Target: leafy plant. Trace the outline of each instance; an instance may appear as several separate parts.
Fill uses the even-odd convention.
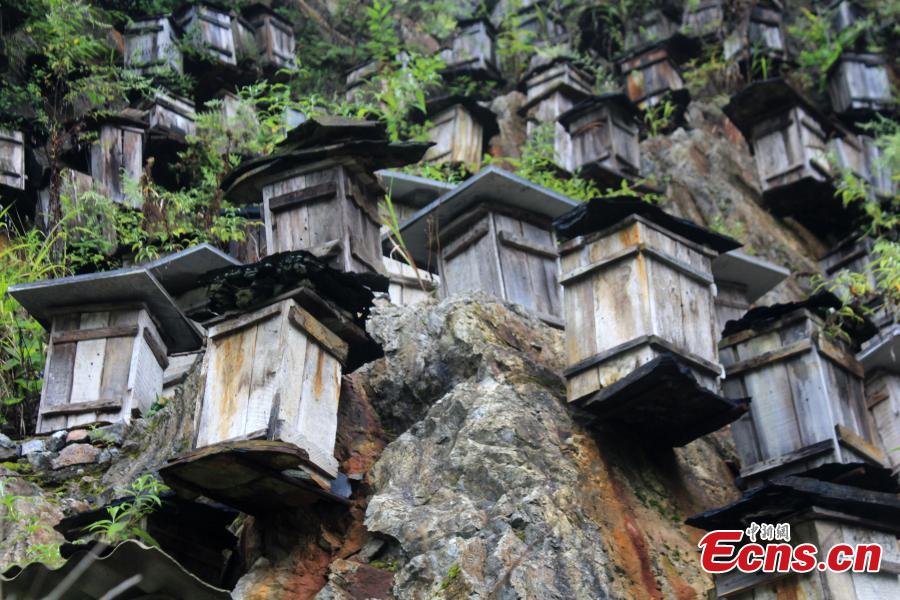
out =
[[[152,475],[148,474],[139,477],[126,488],[117,490],[120,493],[128,496],[129,500],[107,507],[108,519],[102,519],[88,525],[86,529],[97,536],[99,540],[109,544],[116,544],[131,539],[137,539],[150,546],[158,546],[158,544],[144,528],[144,520],[162,505],[160,494],[170,489]]]
[[[643,119],[652,136],[656,136],[667,130],[673,123],[673,117],[677,107],[667,96],[662,101],[654,105],[647,105],[644,109]]]
[[[6,479],[0,479],[0,520],[9,523],[14,534],[8,535],[0,542],[0,546],[8,545],[15,546],[21,543],[27,543],[25,558],[27,562],[40,562],[52,568],[61,565],[63,561],[60,552],[60,545],[55,543],[35,543],[35,536],[53,531],[50,527],[41,521],[37,514],[27,514],[19,508],[24,503],[35,503],[36,499],[9,493],[6,489]]]
[[[24,25],[10,36],[5,46],[10,55],[11,77],[6,80],[2,93],[8,98],[0,103],[8,105],[10,97],[25,101],[15,110],[33,123],[45,141],[45,151],[49,161],[50,181],[47,222],[47,231],[63,218],[59,198],[62,153],[67,146],[78,140],[87,119],[115,109],[130,91],[146,91],[148,82],[139,75],[121,68],[114,48],[108,41],[109,26],[102,11],[85,0],[20,0],[20,7],[28,14]]]
[[[523,148],[520,158],[484,156],[483,167],[497,164],[510,166],[516,174],[532,182],[576,200],[586,201],[590,199],[622,195],[638,197],[648,201],[657,201],[657,195],[643,193],[638,189],[645,181],[630,182],[623,179],[618,188],[609,188],[602,190],[593,181],[583,177],[579,174],[571,175],[565,172],[559,167],[554,144],[555,132],[553,123],[544,123],[535,128]]]
[[[10,208],[0,211],[0,235],[9,241],[0,246],[0,403],[0,425],[9,423],[20,436],[24,436],[33,426],[41,389],[42,372],[45,358],[46,333],[38,322],[29,316],[7,292],[10,285],[30,282],[65,274],[67,270],[64,263],[56,260],[52,251],[55,242],[61,238],[59,225],[47,235],[35,229],[20,231],[11,224]]]
[[[860,308],[865,312],[882,312],[896,320],[900,318],[900,241],[897,234],[900,229],[900,197],[895,193],[889,197],[884,197],[873,189],[871,182],[864,180],[848,169],[841,169],[837,192],[844,205],[858,207],[864,216],[860,236],[872,239],[872,247],[869,253],[869,260],[858,270],[843,269],[828,280],[821,277],[814,278],[817,289],[826,289],[838,295],[846,308],[852,305]],[[876,135],[875,142],[881,153],[879,161],[870,167],[886,170],[895,186],[900,179],[900,122],[882,117],[869,127]]]
[[[866,16],[842,31],[836,31],[831,25],[834,10],[827,10],[819,15],[801,6],[801,19],[789,27],[789,32],[798,42],[801,50],[796,60],[802,72],[822,91],[826,89],[828,72],[846,50],[852,48],[862,34],[873,26],[872,16]]]

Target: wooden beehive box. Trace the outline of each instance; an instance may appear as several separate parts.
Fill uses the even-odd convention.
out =
[[[724,110],[729,117],[742,132],[750,145],[754,155],[763,191],[768,192],[803,182],[827,182],[830,177],[830,168],[827,159],[827,142],[829,127],[825,119],[812,106],[779,78],[751,84],[733,98]]]
[[[312,462],[331,478],[337,476],[338,466],[333,454],[337,427],[337,416],[343,364],[347,356],[348,345],[293,300],[287,299],[209,327],[204,367],[206,382],[197,423],[195,448],[239,440],[266,439],[290,443],[307,452]]]
[[[715,303],[719,332],[723,329],[727,322],[741,318],[752,304],[790,275],[790,270],[736,250],[721,254],[712,260],[712,270],[717,290]]]
[[[26,176],[25,169],[25,156],[24,137],[22,131],[16,131],[0,129],[0,188],[7,188],[13,190],[21,191],[25,189]]]
[[[378,187],[362,179],[344,165],[331,165],[325,168],[299,173],[265,185],[262,190],[267,252],[271,253],[304,249],[327,259],[332,266],[345,271],[360,272],[369,271],[382,272],[380,235],[381,223],[378,213],[380,194]]]
[[[526,101],[518,113],[526,118],[526,132],[530,138],[541,124],[553,123],[554,131],[554,151],[557,165],[566,170],[573,171],[572,158],[571,137],[562,124],[558,120],[561,115],[592,94],[592,82],[590,77],[566,59],[544,60],[538,57],[537,62],[524,77],[522,85],[526,94]]]
[[[858,54],[844,53],[832,68],[828,75],[829,96],[834,112],[850,116],[863,116],[885,110],[894,104],[886,61],[882,56],[875,54]]]
[[[472,171],[477,171],[480,167],[486,143],[498,130],[496,118],[490,110],[481,106],[471,98],[448,96],[429,101],[428,106],[429,119],[431,123],[429,138],[435,144],[425,153],[424,160],[437,164],[467,165]]]
[[[864,181],[869,181],[870,179],[864,146],[860,137],[847,130],[842,130],[839,135],[835,135],[828,143],[829,150],[834,157],[840,169],[847,170]]]
[[[774,0],[756,2],[735,30],[729,35],[724,44],[724,56],[726,60],[735,59],[742,61],[749,60],[751,56],[761,55],[774,59],[782,59],[785,54],[785,39],[783,21],[783,9],[780,3]]]
[[[194,326],[187,320],[160,284],[145,268],[128,268],[110,272],[75,276],[10,287],[10,294],[51,332],[37,427],[39,434],[101,422],[129,421],[134,414],[145,414],[162,390],[164,371],[167,365],[167,353],[198,349],[202,341]]]
[[[869,462],[879,464],[884,456],[872,445],[863,389],[863,369],[843,343],[830,340],[822,333],[823,321],[802,304],[777,307],[777,312],[748,313],[747,320],[726,330],[719,346],[719,355],[726,370],[725,391],[728,397],[753,397],[751,411],[731,427],[742,466],[741,475],[751,486],[775,476],[802,471],[827,463]]]
[[[451,76],[460,76],[464,75],[476,80],[500,80],[500,76],[495,44],[496,32],[488,19],[461,19],[457,25],[458,32],[448,47],[441,52],[441,57],[446,65],[445,74]]]
[[[136,20],[126,25],[124,39],[124,63],[126,68],[137,70],[145,73],[157,70],[170,69],[177,73],[181,73],[183,69],[183,60],[182,53],[177,44],[177,37],[172,19],[169,15]]]
[[[895,540],[900,528],[900,507],[894,487],[887,484],[881,474],[868,482],[853,480],[853,473],[843,470],[833,482],[824,472],[784,477],[760,489],[749,492],[736,502],[690,517],[685,523],[704,530],[735,530],[749,532],[756,523],[754,541],[762,545],[788,542],[795,550],[802,544],[812,544],[818,551],[819,561],[837,544],[846,544],[853,548],[860,544],[878,544],[881,548],[880,569],[876,572],[855,572],[851,569],[842,572],[813,569],[809,573],[743,572],[737,569],[715,577],[715,590],[710,590],[710,598],[749,600],[785,598],[838,598],[850,600],[873,600],[896,597],[900,592],[900,551]],[[759,526],[788,525],[789,541],[782,538],[771,540],[762,536]],[[750,543],[749,534],[737,546]]]
[[[146,106],[148,126],[148,132],[151,138],[161,138],[174,140],[184,143],[187,137],[196,134],[195,113],[194,103],[190,99],[178,96],[174,94],[160,91],[155,94],[153,100],[149,101]]]
[[[866,405],[871,418],[874,441],[885,454],[889,465],[896,473],[900,468],[900,454],[897,450],[900,446],[900,375],[896,369],[894,371],[882,370],[876,370],[866,376],[865,388],[866,396]]]
[[[828,8],[832,11],[832,26],[836,32],[840,32],[851,27],[866,16],[866,11],[860,3],[854,0],[837,0]]]
[[[632,104],[623,94],[609,93],[587,99],[560,116],[559,121],[571,138],[571,155],[565,162],[573,171],[581,170],[586,174],[614,186],[623,179],[638,177],[640,173],[640,155],[638,113]]]
[[[255,4],[244,11],[244,14],[255,30],[256,43],[264,63],[274,68],[292,68],[295,64],[295,37],[291,24],[280,17],[268,7],[262,4]]]
[[[113,307],[92,310],[88,307],[73,307],[53,317],[46,369],[48,385],[43,387],[37,432],[44,433],[107,421],[129,421],[133,414],[145,414],[162,391],[163,372],[167,365],[167,350],[149,313],[144,307],[125,308]]]
[[[207,54],[214,60],[223,64],[236,65],[236,57],[232,24],[232,17],[229,12],[213,4],[200,2],[186,6],[175,16],[176,22],[183,32],[183,39],[189,43],[197,50]]]
[[[243,15],[233,14],[231,21],[235,52],[236,62],[240,64],[245,61],[252,61],[257,59],[260,54],[260,48],[257,44],[255,27]]]
[[[90,154],[91,175],[95,182],[105,187],[114,202],[129,204],[136,208],[140,208],[141,198],[128,198],[125,193],[127,177],[138,182],[142,174],[146,133],[146,124],[135,119],[118,118],[99,124],[98,139],[91,145]]]
[[[643,47],[617,61],[618,68],[625,78],[625,88],[628,98],[635,104],[642,108],[655,105],[662,101],[664,95],[684,90],[684,83],[677,66],[670,53],[670,49],[666,43],[658,43]]]
[[[655,9],[646,12],[637,19],[630,19],[629,28],[626,34],[625,49],[634,48],[643,44],[664,40],[679,30],[679,18],[671,11]]]
[[[384,192],[373,174],[380,168],[402,166],[421,158],[428,144],[393,144],[387,141],[384,125],[374,122],[328,117],[318,117],[309,120],[290,131],[287,138],[272,155],[245,162],[222,182],[227,198],[239,204],[252,204],[261,200],[266,231],[266,249],[271,254],[291,250],[306,250],[326,259],[331,266],[347,272],[383,272],[380,230],[382,224],[378,211]]]
[[[385,256],[384,261],[385,270],[389,279],[389,296],[392,303],[401,306],[417,304],[435,297],[440,285],[440,280],[438,276],[422,269],[415,268],[403,261]]]
[[[556,225],[557,233],[569,239],[560,244],[560,278],[564,291],[568,397],[570,402],[579,402],[613,385],[637,369],[664,354],[671,354],[688,367],[703,388],[716,392],[722,369],[718,362],[714,280],[711,271],[711,261],[721,250],[737,248],[738,244],[692,224],[672,218],[656,207],[635,199],[602,199],[591,203],[573,214],[574,224],[568,227]]]
[[[576,207],[577,202],[491,166],[439,198],[410,218],[401,228],[401,234],[418,265],[438,265],[442,297],[474,291],[481,291],[500,299],[519,304],[552,325],[561,326],[562,310],[556,265],[557,255],[550,219]]]
[[[701,0],[686,3],[682,20],[681,30],[685,35],[705,39],[716,39],[722,35],[725,16],[723,0]]]
[[[898,186],[893,176],[893,172],[887,159],[885,158],[883,150],[876,142],[874,138],[864,135],[860,135],[859,138],[863,146],[865,152],[867,169],[870,177],[870,182],[875,193],[880,196],[888,199],[897,193]]]

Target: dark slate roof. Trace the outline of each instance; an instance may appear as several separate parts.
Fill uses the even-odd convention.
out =
[[[869,463],[859,462],[855,463],[828,463],[795,475],[802,477],[806,477],[818,480],[861,488],[874,491],[893,493],[900,492],[900,485],[891,469],[886,467]]]
[[[635,370],[615,383],[594,394],[573,403],[582,411],[590,415],[589,420],[614,426],[619,431],[626,431],[645,440],[648,445],[683,446],[700,437],[717,430],[741,417],[749,408],[750,400],[724,398],[699,385],[690,370],[670,354],[663,354]]]
[[[350,347],[346,368],[346,373],[382,355],[381,347],[365,334],[365,323],[374,300],[374,291],[386,292],[388,288],[388,277],[372,273],[347,273],[334,269],[309,252],[301,250],[270,255],[258,262],[215,270],[204,276],[199,283],[208,285],[209,310],[217,315],[228,316],[257,309],[286,295],[290,297],[304,289],[311,291],[326,304],[314,303],[300,295],[299,303],[334,332],[347,341]],[[352,321],[349,327],[336,315],[347,313]]]
[[[744,493],[741,499],[723,507],[712,509],[688,518],[685,522],[689,525],[706,530],[733,529],[743,529],[752,522],[763,523],[778,523],[787,521],[790,517],[815,506],[869,519],[884,525],[889,530],[897,530],[900,526],[900,501],[896,494],[870,490],[823,481],[803,476],[785,476],[774,480]]]
[[[23,568],[15,567],[7,570],[0,582],[5,597],[32,598],[46,598],[68,576],[78,569],[88,566],[77,579],[77,597],[92,598],[102,598],[116,586],[137,575],[141,577],[128,590],[127,597],[180,598],[189,598],[197,600],[227,600],[231,598],[229,591],[210,586],[188,572],[169,555],[155,547],[149,547],[135,540],[129,540],[112,547],[101,544],[92,545],[71,555],[61,567],[52,569],[39,562],[31,563]],[[90,553],[96,553],[96,559],[85,561]]]
[[[599,231],[608,228],[633,215],[638,215],[675,234],[720,253],[727,252],[738,248],[742,245],[730,237],[724,236],[702,227],[689,220],[676,217],[665,212],[657,205],[632,197],[615,197],[611,198],[595,198],[556,219],[553,224],[560,240],[565,240]]]
[[[723,338],[731,336],[742,331],[761,329],[798,310],[807,310],[824,319],[833,310],[840,309],[842,305],[841,301],[832,293],[825,291],[811,295],[804,301],[777,304],[749,309],[741,319],[728,321],[725,325],[722,334]],[[860,321],[853,321],[845,324],[846,331],[856,343],[861,343],[877,334],[877,328],[866,317],[860,317]]]
[[[339,117],[321,116],[311,118],[288,132],[286,139],[281,142],[272,154],[243,162],[224,179],[221,185],[227,196],[241,202],[257,202],[262,185],[261,181],[276,173],[328,158],[340,162],[349,160],[372,172],[380,169],[405,166],[421,159],[431,142],[388,142],[383,123]]]
[[[810,113],[827,132],[832,128],[830,123],[815,105],[796,90],[782,78],[773,78],[751,83],[733,96],[723,110],[728,117],[749,141],[753,126],[768,116],[799,106]]]
[[[611,92],[593,96],[582,101],[560,115],[557,120],[568,130],[571,123],[585,113],[595,109],[596,107],[606,105],[612,105],[617,107],[635,120],[635,125],[640,127],[640,113],[638,110],[625,94],[620,92]]]

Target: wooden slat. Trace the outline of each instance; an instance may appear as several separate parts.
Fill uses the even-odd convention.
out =
[[[861,454],[882,465],[886,464],[886,458],[883,452],[860,436],[841,424],[835,425],[835,431],[840,441]]]
[[[852,355],[843,348],[827,339],[822,335],[818,335],[816,341],[820,352],[832,360],[843,368],[848,370],[860,379],[864,377],[864,368]]]
[[[163,369],[167,368],[169,363],[167,355],[167,350],[164,344],[158,336],[156,332],[147,327],[145,327],[143,331],[143,338],[146,342],[148,347],[159,365]]]
[[[48,351],[41,398],[41,410],[50,409],[68,403],[71,395],[74,372],[76,345],[72,344],[55,345],[51,344]],[[65,417],[45,417],[40,415],[37,433],[46,433],[65,428],[66,424]],[[68,330],[77,327],[80,321],[80,315],[74,314],[57,316],[53,318],[53,329]]]
[[[278,212],[283,211],[304,203],[311,203],[334,199],[337,194],[337,186],[333,181],[311,186],[300,190],[294,191],[274,197],[269,200],[269,210],[273,212]]]
[[[70,415],[99,412],[113,412],[121,409],[122,405],[121,400],[104,399],[106,400],[99,400],[69,403],[67,404],[44,408],[40,411],[43,416]]]
[[[343,364],[346,360],[349,350],[348,344],[322,324],[309,313],[297,305],[293,305],[289,311],[289,318],[290,322],[311,336],[333,355]]]
[[[103,327],[88,329],[64,331],[58,333],[54,333],[51,337],[51,344],[63,344],[89,340],[104,339],[123,337],[135,337],[138,332],[137,326],[113,326],[111,327]]]
[[[782,455],[747,466],[741,470],[741,477],[748,478],[784,466],[811,458],[834,451],[834,444],[832,440],[828,439],[816,443]]]
[[[208,329],[208,336],[211,340],[234,332],[239,329],[251,326],[260,321],[267,319],[280,312],[282,308],[280,304],[274,304],[262,308],[252,313],[240,316],[229,320]]]
[[[443,250],[443,259],[447,261],[451,260],[477,242],[489,232],[489,226],[486,222],[482,222],[450,244]]]
[[[557,255],[555,248],[548,246],[542,246],[520,236],[504,231],[499,231],[499,237],[501,244],[535,255],[547,258],[556,259]]]
[[[771,363],[782,361],[795,355],[812,350],[814,346],[811,340],[805,339],[785,347],[775,350],[763,353],[748,359],[726,366],[726,375],[730,377],[765,366]]]

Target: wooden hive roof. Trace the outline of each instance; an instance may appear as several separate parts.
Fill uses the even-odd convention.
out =
[[[719,253],[727,252],[738,248],[742,245],[735,240],[702,227],[689,220],[676,217],[664,211],[657,205],[632,197],[615,197],[611,198],[595,198],[556,219],[553,224],[558,237],[563,240],[604,230],[634,215],[638,215],[690,241],[709,248]]]

